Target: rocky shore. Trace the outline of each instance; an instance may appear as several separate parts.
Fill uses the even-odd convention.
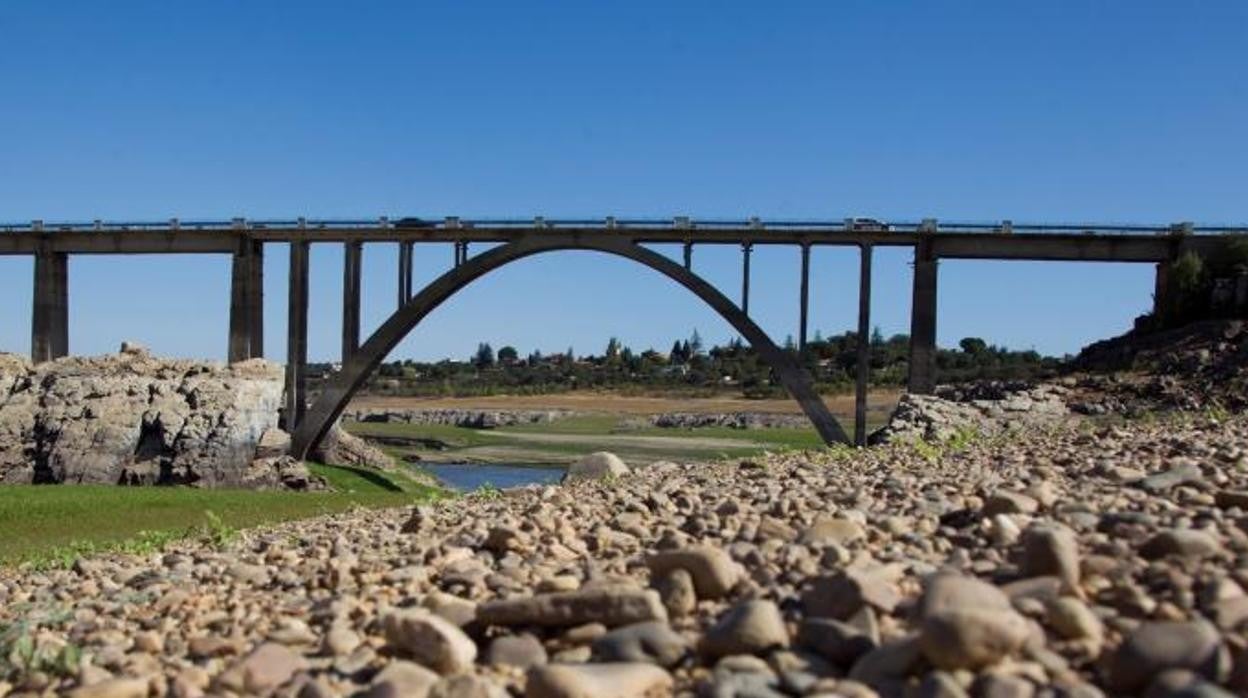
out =
[[[862,451],[844,449],[717,464],[658,463],[627,473],[601,455],[595,472],[562,485],[459,498],[417,509],[344,514],[253,532],[229,548],[186,542],[157,555],[82,559],[68,570],[0,572],[0,615],[7,669],[2,693],[101,696],[173,695],[611,697],[683,695],[712,697],[857,696],[987,697],[1222,696],[1248,693],[1248,418],[1180,417],[1099,427],[1056,424],[934,449],[898,443]]]

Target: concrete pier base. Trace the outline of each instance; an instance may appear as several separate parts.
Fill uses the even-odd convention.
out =
[[[41,250],[35,257],[32,323],[32,362],[39,363],[68,355],[68,254]]]

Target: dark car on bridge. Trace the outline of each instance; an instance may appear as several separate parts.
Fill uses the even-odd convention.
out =
[[[435,227],[435,223],[418,217],[404,217],[395,221],[393,226],[403,228],[430,228]]]
[[[871,232],[888,232],[891,228],[888,224],[873,218],[857,217],[850,219],[850,226],[853,231]]]

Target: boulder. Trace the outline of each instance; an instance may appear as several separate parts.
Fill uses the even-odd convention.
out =
[[[1217,682],[1225,679],[1229,671],[1230,661],[1222,644],[1220,635],[1214,626],[1204,621],[1156,621],[1145,623],[1129,634],[1109,659],[1106,668],[1107,684],[1116,691],[1129,694],[1140,692],[1158,674],[1169,669],[1186,669]]]
[[[996,587],[973,578],[952,574],[938,574],[931,579],[920,602],[921,623],[919,645],[924,656],[937,668],[949,670],[966,669],[976,670],[996,663],[1020,650],[1031,630],[1027,620],[1014,610],[1008,597]]]
[[[477,645],[452,623],[424,609],[410,608],[392,611],[380,620],[387,644],[424,666],[444,675],[463,672],[471,669],[477,653]]]
[[[657,552],[646,559],[652,578],[662,578],[677,569],[685,570],[691,577],[698,599],[718,599],[728,594],[743,575],[741,567],[724,551],[716,547],[703,545],[676,550]]]
[[[587,665],[565,664],[550,664],[528,671],[525,693],[525,698],[636,698],[649,695],[669,695],[673,684],[671,676],[661,668],[649,663],[604,663]]]
[[[772,601],[755,600],[742,603],[728,610],[703,637],[699,650],[705,656],[712,659],[730,655],[747,654],[761,654],[776,648],[788,648],[789,636],[779,609]]]
[[[626,587],[607,586],[568,592],[561,592],[489,601],[478,606],[476,619],[484,625],[504,626],[568,627],[592,623],[599,623],[611,627],[654,620],[666,621],[668,615],[656,591]]]
[[[629,468],[619,457],[612,453],[603,451],[592,453],[571,464],[563,478],[564,483],[579,480],[600,480],[610,477],[624,476],[630,472]]]

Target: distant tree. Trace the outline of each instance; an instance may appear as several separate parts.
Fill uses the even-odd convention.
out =
[[[978,356],[988,351],[988,345],[983,339],[975,337],[966,337],[959,342],[959,346],[964,352],[973,356]]]
[[[703,341],[695,327],[690,338],[685,347],[688,358],[702,353],[703,345]]]
[[[615,337],[611,337],[608,342],[604,355],[606,359],[610,360],[619,357],[621,346],[619,340]]]
[[[792,334],[787,334],[784,343],[783,348],[788,351],[796,351],[796,345]]]
[[[515,347],[508,345],[499,349],[497,353],[497,358],[500,363],[509,364],[515,363],[518,359],[518,352]]]
[[[535,350],[528,355],[527,359],[527,363],[531,366],[537,365],[541,363],[543,359],[543,356],[540,350]]]
[[[565,356],[569,362],[574,362],[576,357],[573,348],[570,344],[568,348],[567,348]]]
[[[877,347],[882,345],[886,342],[879,326],[875,326],[872,331],[870,339],[870,342],[873,347]]]
[[[479,343],[478,347],[473,358],[473,364],[478,368],[488,368],[494,365],[495,361],[495,355],[493,350],[489,343]]]

